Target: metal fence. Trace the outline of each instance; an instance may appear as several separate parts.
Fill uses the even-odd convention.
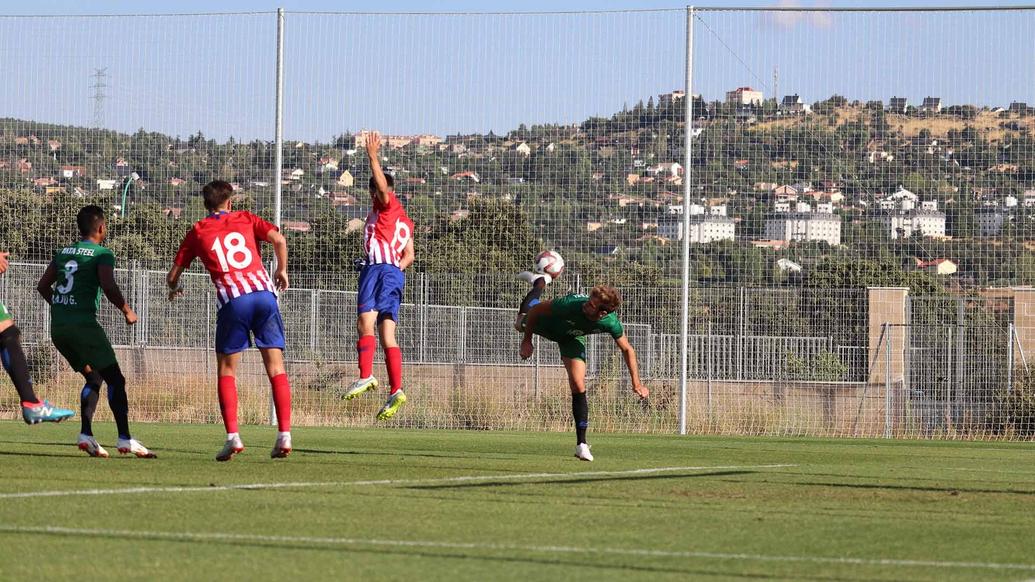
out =
[[[530,362],[520,361],[510,316],[523,291],[509,278],[540,249],[557,248],[570,266],[552,292],[583,291],[594,282],[613,282],[625,295],[622,317],[656,396],[649,412],[625,395],[621,359],[605,337],[588,340],[594,393],[611,429],[846,434],[837,405],[891,383],[873,376],[881,357],[891,357],[918,410],[951,410],[920,433],[949,434],[1005,386],[1025,386],[1027,334],[1007,303],[982,300],[981,288],[1035,284],[1035,170],[1033,69],[1000,66],[1035,58],[1025,36],[1035,24],[1035,9],[690,9],[550,14],[439,14],[273,13],[65,18],[0,18],[0,65],[8,79],[0,91],[0,247],[25,262],[0,279],[0,296],[15,314],[34,350],[40,384],[75,394],[74,378],[47,354],[47,313],[30,291],[52,250],[72,237],[74,209],[89,201],[112,208],[110,243],[124,268],[117,274],[142,320],[129,329],[107,308],[100,316],[146,397],[141,414],[156,420],[212,420],[207,402],[215,312],[206,277],[189,273],[183,302],[165,301],[162,271],[189,223],[204,214],[195,192],[210,179],[228,179],[238,190],[238,203],[281,225],[290,240],[293,288],[280,297],[303,423],[358,423],[365,409],[342,409],[332,396],[354,365],[354,256],[359,252],[369,170],[362,147],[370,128],[386,132],[383,155],[417,224],[418,272],[410,278],[399,337],[417,385],[435,405],[405,413],[399,422],[415,426],[546,428],[566,425],[564,378],[555,352],[541,347]],[[874,321],[866,286],[909,286],[914,296],[902,321]],[[266,420],[261,371],[246,360],[251,419]],[[885,346],[872,333],[881,323],[910,327]],[[193,394],[184,404],[162,392],[170,385]]]

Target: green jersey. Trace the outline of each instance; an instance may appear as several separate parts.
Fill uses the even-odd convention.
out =
[[[58,271],[57,281],[54,286],[51,307],[52,326],[66,326],[77,325],[96,321],[96,313],[100,305],[100,296],[101,292],[98,273],[99,265],[115,266],[115,257],[109,249],[90,241],[81,241],[73,245],[65,247],[56,251],[52,263]]]
[[[586,317],[583,311],[583,306],[589,299],[588,295],[580,294],[570,294],[553,300],[550,305],[550,316],[540,317],[536,322],[533,332],[538,335],[559,343],[598,333],[609,333],[615,340],[624,335],[623,327],[615,313],[610,313],[596,322]]]

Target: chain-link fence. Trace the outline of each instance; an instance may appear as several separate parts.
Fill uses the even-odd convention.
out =
[[[1034,9],[886,10],[703,9],[549,14],[384,14],[294,13],[52,18],[0,17],[0,219],[0,247],[21,262],[0,280],[0,295],[25,331],[39,384],[71,402],[77,384],[47,348],[47,314],[31,290],[54,249],[74,239],[74,211],[89,202],[109,209],[110,244],[119,259],[118,278],[142,319],[129,329],[107,309],[100,314],[136,385],[135,413],[149,419],[212,421],[214,303],[204,274],[188,272],[183,301],[165,301],[164,272],[188,226],[204,214],[197,192],[210,179],[232,182],[237,204],[280,224],[289,239],[292,288],[279,298],[290,340],[289,355],[301,423],[367,423],[375,402],[344,406],[333,393],[354,374],[356,259],[369,203],[365,142],[372,129],[385,133],[383,159],[414,222],[417,262],[409,272],[399,334],[416,403],[399,418],[401,425],[551,429],[569,424],[564,375],[552,346],[542,345],[531,362],[518,359],[512,312],[526,289],[512,279],[542,249],[557,249],[569,269],[550,289],[554,295],[610,282],[624,292],[621,316],[654,396],[646,410],[629,394],[623,363],[606,337],[588,340],[591,398],[603,429],[883,435],[893,423],[862,422],[876,391],[908,402],[909,431],[889,434],[1022,436],[1028,357],[1035,335],[1018,287],[1035,283],[1035,96],[1035,68],[1014,65],[1035,59],[1035,48],[1022,40],[1035,22]],[[243,411],[255,423],[268,419],[265,379],[253,356],[246,357]],[[972,429],[997,406],[1010,411],[1002,429]],[[873,288],[908,288],[892,302]],[[9,391],[0,394],[4,411],[15,406]],[[859,400],[855,417],[837,407]]]

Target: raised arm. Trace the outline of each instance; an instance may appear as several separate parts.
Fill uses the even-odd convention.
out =
[[[136,323],[138,319],[135,313],[123,296],[114,278],[114,266],[101,264],[97,268],[98,280],[101,288],[108,300],[123,313],[127,325],[132,325]]]
[[[376,188],[375,194],[382,205],[387,205],[389,201],[389,189],[388,184],[381,166],[379,153],[381,142],[380,133],[373,132],[368,135],[366,142],[366,149],[369,160],[372,175],[374,179]]]
[[[48,304],[52,304],[53,286],[57,279],[57,269],[54,263],[52,261],[46,269],[37,285],[37,290],[39,293]]]
[[[267,233],[267,241],[273,245],[276,259],[276,270],[274,275],[275,283],[279,291],[287,290],[289,286],[289,281],[287,272],[288,258],[288,254],[287,241],[283,234],[276,230],[272,230]]]
[[[633,390],[640,398],[645,399],[649,396],[649,391],[640,381],[638,366],[638,362],[635,351],[631,344],[628,340],[627,336],[623,335],[615,340],[616,345],[622,354],[630,375]]]

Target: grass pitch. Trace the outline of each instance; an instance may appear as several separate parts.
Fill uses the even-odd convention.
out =
[[[574,460],[572,434],[304,428],[294,430],[295,451],[287,460],[270,460],[273,428],[245,427],[242,434],[248,449],[228,464],[212,461],[224,438],[220,426],[135,425],[135,436],[159,454],[158,460],[119,458],[113,447],[114,426],[100,424],[95,432],[115,457],[91,460],[74,448],[74,424],[29,427],[9,421],[0,424],[0,579],[128,579],[585,580],[768,579],[819,580],[1021,580],[1035,577],[1035,471],[1030,444],[692,437],[591,434],[596,463]]]

